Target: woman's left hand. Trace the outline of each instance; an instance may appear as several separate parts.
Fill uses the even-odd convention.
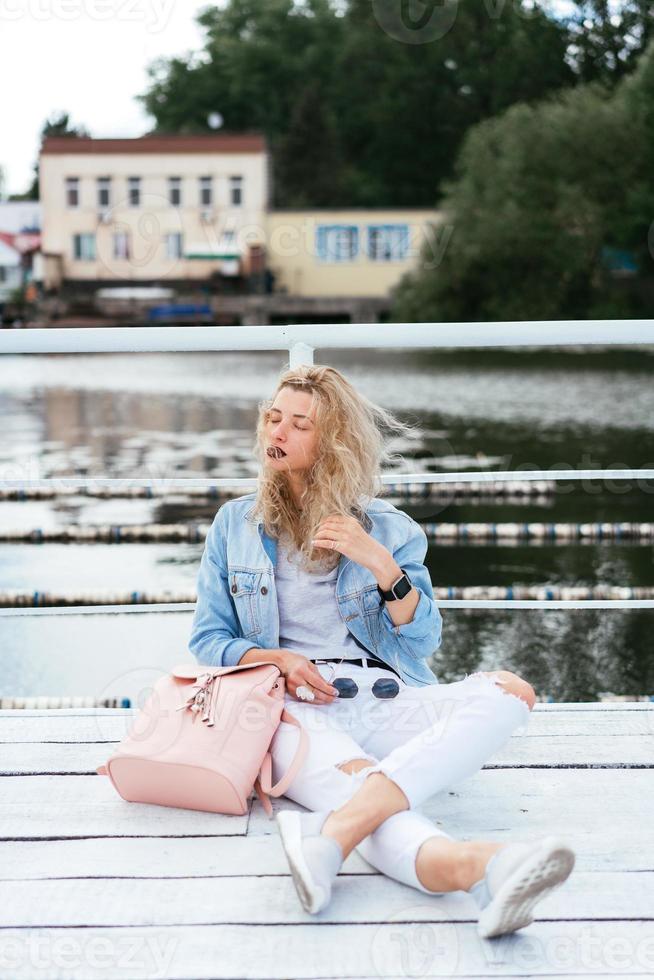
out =
[[[387,549],[368,534],[354,517],[336,514],[328,517],[319,525],[316,536],[312,541],[314,546],[330,550],[336,550],[362,566],[368,568],[378,563],[380,558],[384,556],[389,556]]]

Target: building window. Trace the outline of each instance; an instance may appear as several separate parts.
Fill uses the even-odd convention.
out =
[[[351,261],[358,255],[358,228],[353,225],[322,225],[317,228],[316,236],[317,254],[319,259],[323,261]]]
[[[166,257],[170,259],[177,259],[182,257],[182,233],[178,232],[172,232],[165,235]]]
[[[113,233],[113,259],[129,259],[129,236],[127,232],[122,231]]]
[[[139,207],[141,203],[141,177],[128,177],[128,198],[130,207]]]
[[[212,180],[212,176],[204,176],[199,178],[200,200],[200,207],[207,207],[212,205],[213,197]]]
[[[66,203],[68,207],[79,207],[79,177],[68,177],[65,182],[66,194]]]
[[[180,206],[182,202],[181,191],[181,177],[177,176],[173,176],[168,178],[169,200],[170,206]]]
[[[101,177],[97,179],[97,203],[100,208],[105,208],[110,206],[110,200],[111,196],[110,192],[111,184],[111,177]]]
[[[390,224],[386,225],[368,225],[368,257],[374,261],[394,261],[406,259],[409,251],[409,232],[408,225],[396,224],[398,225]]]
[[[96,259],[95,236],[93,233],[82,233],[73,235],[73,251],[75,260],[88,261],[92,261]]]
[[[243,202],[243,180],[242,176],[230,176],[230,204],[234,206],[240,206]]]

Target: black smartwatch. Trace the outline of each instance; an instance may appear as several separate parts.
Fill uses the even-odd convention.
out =
[[[388,601],[398,600],[402,599],[408,595],[412,588],[412,584],[405,570],[402,568],[403,575],[396,580],[392,585],[390,590],[386,591],[382,590],[378,584],[377,587],[379,593],[383,600]]]

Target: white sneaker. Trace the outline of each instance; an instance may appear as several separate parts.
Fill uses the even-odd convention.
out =
[[[533,908],[538,902],[566,880],[575,865],[575,855],[572,849],[558,837],[549,836],[532,842],[515,842],[507,845],[495,853],[487,864],[485,876],[469,890],[481,908],[478,923],[478,934],[485,939],[516,931],[533,922]]]
[[[303,812],[286,810],[277,812],[276,818],[282,842],[300,901],[307,912],[314,914],[322,910],[330,902],[332,885],[344,861],[342,849],[335,839],[319,832],[331,811]]]

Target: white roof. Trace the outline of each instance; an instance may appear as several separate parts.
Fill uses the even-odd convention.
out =
[[[17,250],[10,246],[0,239],[0,266],[9,267],[18,266],[20,263],[20,255]]]
[[[0,231],[15,233],[25,230],[41,229],[42,207],[40,201],[0,201]]]

